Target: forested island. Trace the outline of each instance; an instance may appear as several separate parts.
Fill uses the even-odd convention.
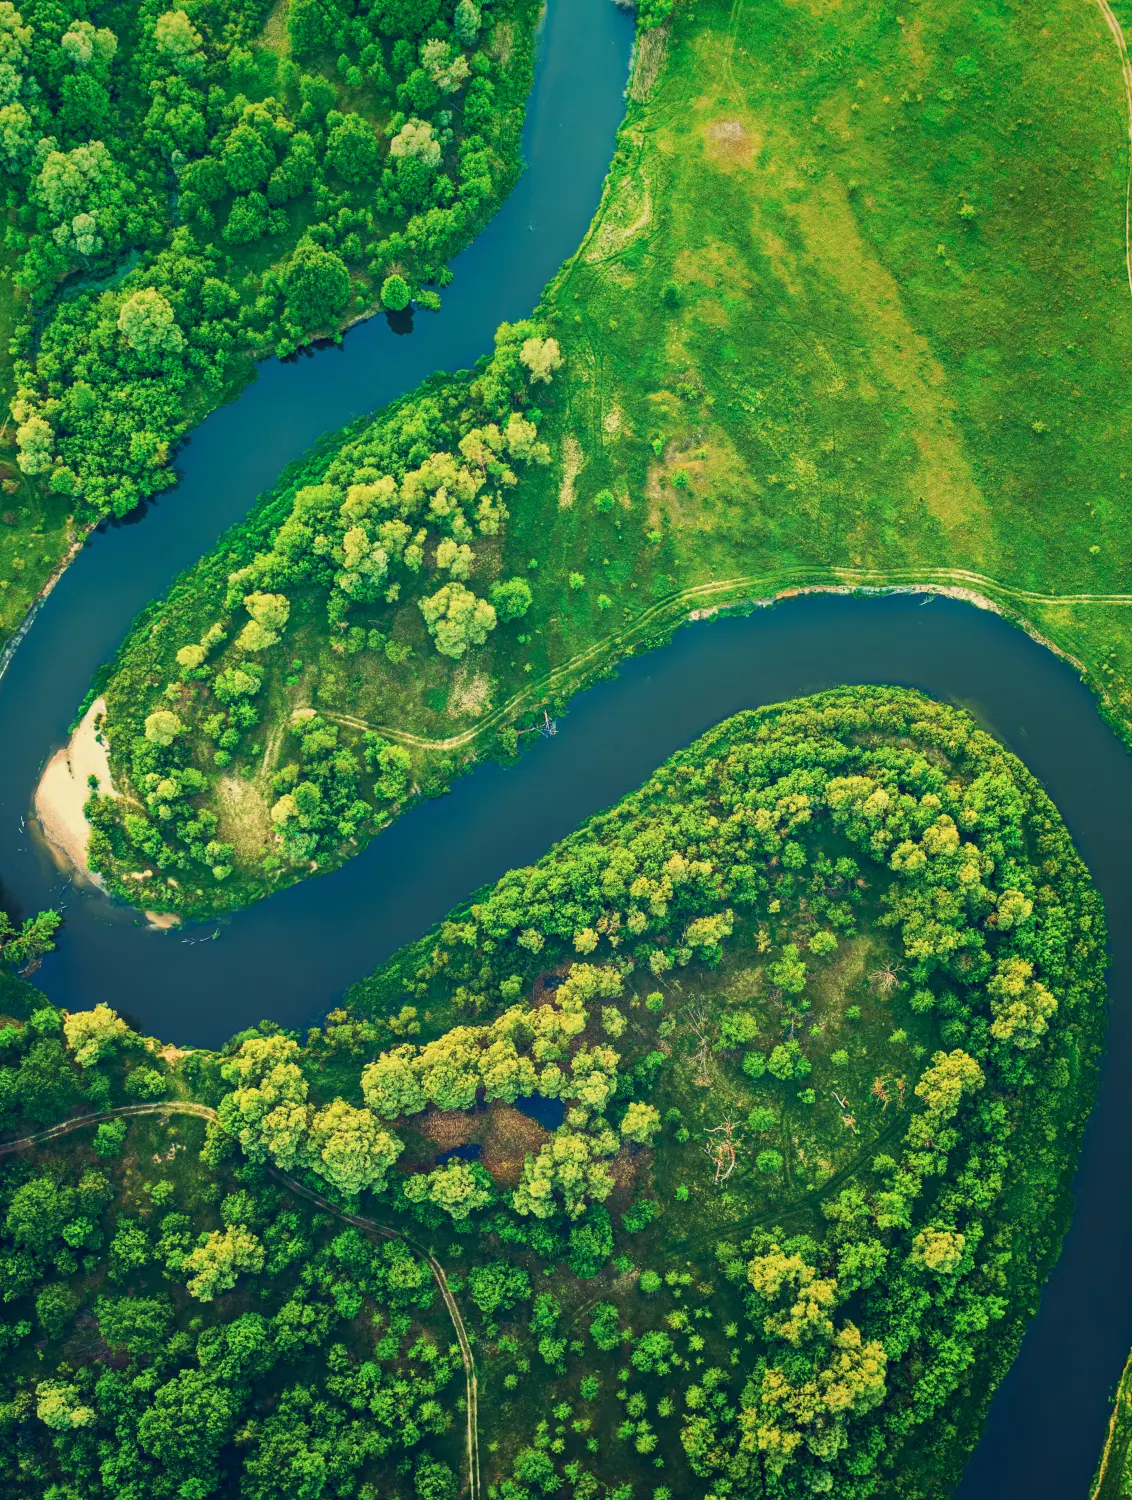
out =
[[[861,687],[743,714],[721,724],[529,868],[513,871],[383,966],[302,1039],[266,1021],[212,1054],[141,1037],[107,1006],[63,1015],[23,980],[5,977],[0,1162],[6,1345],[0,1409],[6,1494],[454,1499],[461,1487],[494,1500],[650,1500],[694,1493],[764,1497],[937,1495],[953,1482],[1032,1313],[1070,1214],[1068,1187],[1103,1040],[1105,936],[1101,906],[1054,806],[1027,770],[960,711],[905,690]]]

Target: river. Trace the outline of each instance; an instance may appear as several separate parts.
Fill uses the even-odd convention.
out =
[[[441,315],[418,317],[414,335],[396,340],[380,318],[353,331],[342,345],[289,364],[268,364],[238,402],[208,418],[181,454],[182,483],[134,525],[109,528],[92,540],[46,602],[0,685],[0,730],[5,772],[0,794],[0,897],[15,911],[65,901],[67,924],[36,980],[58,1005],[82,1009],[104,1000],[169,1042],[210,1045],[263,1016],[294,1027],[315,1020],[356,979],[486,881],[535,858],[589,815],[636,787],[666,756],[730,713],[843,683],[884,682],[913,686],[967,707],[1041,778],[1058,804],[1104,896],[1112,935],[1111,993],[1115,999],[1102,1089],[1077,1172],[1074,1222],[1018,1361],[995,1398],[988,1426],[958,1492],[960,1500],[1082,1500],[1101,1444],[1110,1392],[1132,1339],[1132,1196],[1123,1188],[1132,1147],[1132,1012],[1125,1001],[1132,971],[1132,762],[1069,667],[994,615],[932,596],[796,599],[753,615],[699,623],[578,697],[553,740],[539,742],[514,768],[480,765],[443,798],[413,810],[343,869],[272,897],[221,927],[158,935],[98,897],[67,890],[23,829],[44,752],[66,740],[66,727],[96,667],[113,651],[138,608],[162,592],[318,434],[409,389],[433,369],[466,366],[487,349],[496,323],[529,312],[549,276],[580,241],[597,201],[621,111],[632,24],[606,0],[551,0],[525,138],[531,168],[485,234],[459,258]]]

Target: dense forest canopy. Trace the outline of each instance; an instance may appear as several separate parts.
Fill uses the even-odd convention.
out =
[[[1052,804],[1023,766],[961,712],[907,691],[861,687],[735,717],[665,763],[645,786],[525,869],[512,872],[382,967],[302,1041],[265,1022],[215,1054],[178,1051],[138,1036],[109,1008],[63,1016],[25,986],[6,980],[0,1101],[9,1139],[82,1114],[99,1116],[54,1145],[0,1154],[7,1353],[0,1409],[6,1484],[14,1495],[326,1496],[453,1500],[477,1430],[488,1500],[665,1500],[691,1493],[754,1498],[937,1496],[952,1482],[1033,1310],[1068,1217],[1068,1181],[1092,1094],[1103,1023],[1104,923],[1099,901]]]
[[[271,8],[265,0],[203,1],[172,10],[155,3],[62,6],[53,0],[0,3],[0,156],[10,244],[21,251],[12,279],[14,392],[19,468],[70,501],[80,522],[125,513],[172,482],[171,454],[189,426],[249,377],[251,359],[284,354],[378,308],[438,307],[448,259],[480,229],[517,175],[519,130],[529,81],[533,8],[523,0],[373,0],[297,0]]]

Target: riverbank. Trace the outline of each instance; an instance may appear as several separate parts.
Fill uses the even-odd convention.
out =
[[[90,705],[66,746],[55,753],[47,764],[36,788],[34,800],[35,817],[45,842],[61,868],[73,872],[82,880],[101,886],[103,882],[87,868],[87,853],[91,828],[83,809],[92,792],[91,777],[95,780],[100,795],[117,797],[110,768],[107,745],[101,734],[101,727],[106,711],[106,700],[100,696]]]

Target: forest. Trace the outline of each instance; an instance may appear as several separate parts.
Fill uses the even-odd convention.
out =
[[[6,256],[0,268],[0,305],[11,351],[0,389],[12,412],[13,461],[5,470],[3,585],[22,600],[72,538],[106,517],[122,517],[175,482],[172,462],[177,445],[196,423],[253,378],[255,361],[292,353],[375,312],[440,308],[449,259],[478,233],[518,176],[520,130],[531,77],[535,7],[524,0],[301,0],[272,7],[266,0],[213,0],[169,11],[154,3],[59,6],[55,0],[5,0],[0,12],[0,170]]]
[[[692,1493],[777,1499],[936,1496],[954,1481],[1030,1318],[1070,1217],[1069,1185],[1103,1042],[1105,935],[1102,907],[1056,809],[1028,771],[961,711],[907,690],[856,687],[742,714],[719,725],[540,859],[482,890],[348,993],[347,1002],[300,1038],[266,1021],[210,1054],[143,1037],[108,1006],[64,1015],[10,971],[3,981],[0,1182],[6,1356],[0,1382],[4,1490],[12,1495],[455,1498],[461,1485],[492,1500],[665,1500]],[[29,927],[4,955],[23,964],[52,934]]]

